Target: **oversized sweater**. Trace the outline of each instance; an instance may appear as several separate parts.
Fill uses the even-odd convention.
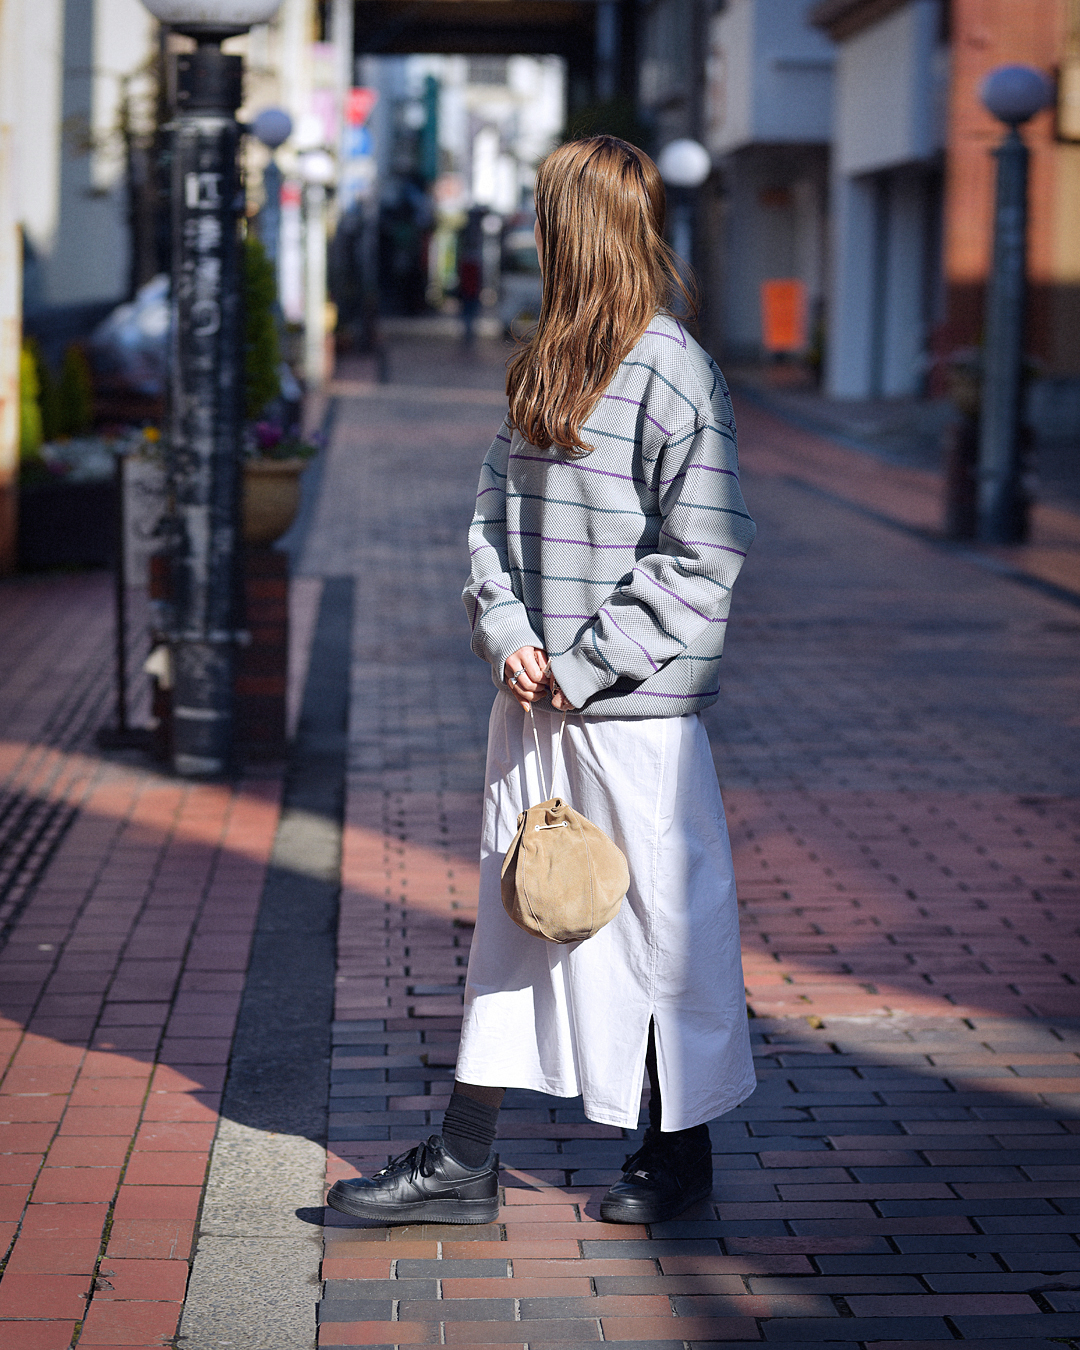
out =
[[[463,596],[471,620],[473,650],[491,664],[495,683],[501,685],[505,659],[527,644],[545,649],[563,695],[586,716],[623,717],[679,716],[707,707],[719,697],[719,671],[732,587],[756,531],[740,491],[734,419],[728,390],[718,367],[675,319],[659,314],[620,366],[583,428],[583,440],[595,449],[576,458],[555,447],[540,451],[504,422],[484,460],[470,535],[471,574]]]

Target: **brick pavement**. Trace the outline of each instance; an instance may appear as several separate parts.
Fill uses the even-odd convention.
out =
[[[585,1122],[578,1103],[511,1090],[500,1125],[506,1204],[492,1226],[367,1228],[327,1210],[319,1341],[325,1345],[577,1345],[605,1339],[640,1348],[752,1343],[914,1345],[970,1340],[983,1347],[1066,1344],[1080,1333],[1080,1157],[1080,1007],[1078,976],[1076,612],[872,518],[913,509],[902,482],[885,484],[860,456],[743,410],[747,494],[762,529],[737,593],[721,703],[707,716],[735,844],[759,1091],[713,1127],[718,1182],[711,1203],[649,1231],[599,1223],[597,1201],[636,1137]],[[372,1170],[437,1127],[451,1081],[475,891],[478,802],[490,684],[465,644],[457,594],[477,463],[498,415],[496,353],[463,373],[452,350],[429,343],[395,350],[389,388],[342,381],[338,431],[303,569],[357,577],[356,643],[327,1181]],[[880,500],[838,501],[855,477]]]
[[[945,512],[943,474],[939,471],[897,462],[869,451],[860,453],[823,435],[794,426],[752,398],[735,395],[743,444],[752,446],[759,471],[799,483],[933,539],[942,539]],[[1080,513],[1060,503],[1035,501],[1030,513],[1030,540],[1024,545],[1006,547],[951,545],[953,551],[1004,574],[1027,579],[1080,600]]]
[[[111,702],[111,607],[107,577],[91,575],[8,580],[0,584],[0,832],[0,900],[5,942],[0,955],[0,1033],[4,1070],[0,1088],[0,1151],[4,1269],[0,1292],[0,1346],[5,1350],[61,1350],[75,1340],[83,1346],[161,1346],[175,1335],[187,1279],[189,1257],[266,859],[276,819],[277,783],[269,777],[224,786],[180,784],[140,765],[134,756],[101,757],[94,748],[93,732],[107,720]]]
[[[599,1223],[596,1203],[636,1137],[585,1122],[577,1102],[512,1091],[501,1124],[506,1205],[492,1226],[368,1229],[325,1211],[321,1345],[567,1345],[614,1339],[627,1348],[762,1344],[1047,1346],[1077,1343],[1080,1321],[1077,925],[1076,608],[992,574],[880,519],[912,511],[911,483],[867,470],[865,457],[742,410],[747,495],[762,530],[738,589],[721,702],[707,717],[734,836],[759,1091],[713,1127],[718,1182],[711,1203],[650,1231]],[[236,1014],[277,814],[276,780],[189,787],[91,748],[90,734],[106,717],[109,650],[107,583],[93,576],[0,584],[0,771],[1,905],[10,941],[1,956],[5,1049],[16,1051],[0,1090],[0,1142],[17,1239],[0,1291],[0,1349],[167,1344],[175,1334],[199,1204]],[[468,364],[453,346],[429,339],[394,345],[388,386],[370,390],[357,369],[340,384],[337,432],[294,585],[309,635],[325,577],[354,577],[356,600],[350,755],[343,860],[327,1179],[370,1170],[436,1128],[451,1078],[475,896],[478,808],[490,682],[468,650],[458,593],[477,465],[499,415],[499,348],[484,342]],[[265,1288],[234,1281],[236,1308],[180,1345],[303,1349],[316,1335],[259,1322]],[[301,1198],[281,1222],[312,1224]],[[258,1121],[241,1124],[258,1157]],[[267,1158],[281,1141],[266,1127]]]

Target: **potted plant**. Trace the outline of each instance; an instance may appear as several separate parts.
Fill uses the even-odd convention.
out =
[[[107,565],[113,548],[113,506],[116,439],[92,433],[92,387],[88,363],[83,348],[74,343],[65,352],[59,380],[54,377],[35,340],[25,340],[20,363],[20,473],[18,551],[19,567],[26,570]]]
[[[296,437],[285,436],[280,427],[272,423],[258,423],[254,429],[254,452],[245,458],[243,466],[243,540],[247,546],[266,547],[273,543],[287,531],[296,516],[300,499],[300,476],[310,460],[317,452],[317,447]]]
[[[243,470],[243,541],[250,547],[268,547],[286,532],[296,515],[300,497],[300,475],[318,448],[286,428],[285,408],[296,401],[282,399],[283,376],[292,379],[286,367],[283,371],[279,350],[274,269],[260,240],[252,234],[244,242],[245,356],[245,409],[249,427]]]

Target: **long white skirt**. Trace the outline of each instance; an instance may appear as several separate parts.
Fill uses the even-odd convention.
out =
[[[637,1125],[650,1018],[655,1030],[665,1132],[688,1128],[715,1118],[742,1102],[755,1088],[744,995],[735,889],[725,815],[706,733],[699,716],[649,719],[568,718],[552,795],[561,796],[609,834],[628,858],[631,887],[617,918],[588,941],[562,946],[528,935],[511,921],[501,905],[500,869],[523,809],[544,800],[529,717],[502,691],[491,710],[481,848],[479,910],[468,970],[457,1079],[476,1085],[526,1088],[558,1096],[583,1096],[588,1119],[629,1129]],[[536,711],[545,780],[549,783],[561,715]]]

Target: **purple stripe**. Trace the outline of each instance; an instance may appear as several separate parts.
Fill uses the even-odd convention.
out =
[[[681,335],[681,339],[676,338],[669,334],[656,330],[645,330],[647,335],[651,335],[660,336],[668,339],[685,349],[687,345],[684,331],[677,320],[673,320]]]
[[[661,480],[661,486],[665,486],[675,481],[686,474],[695,469],[731,476],[738,479],[738,474],[734,471],[715,467],[699,463],[695,463],[687,466],[682,470],[671,478],[666,480]]]
[[[512,442],[511,438],[506,437],[501,434],[497,434],[495,439],[503,442],[507,444],[511,444]]]
[[[490,492],[495,492],[504,491],[504,489],[497,487],[493,487],[479,492],[478,491],[476,500]]]
[[[638,546],[634,544],[598,544],[587,541],[544,536],[534,532],[507,530],[507,536],[529,537],[538,538],[543,542],[576,545],[590,548],[608,550],[635,550]]]
[[[591,467],[576,461],[567,461],[554,459],[543,456],[530,456],[518,454],[510,454],[509,460],[523,460],[539,462],[551,465],[560,465],[566,467],[573,467],[579,471],[589,472],[645,485],[644,479]]]
[[[621,396],[605,394],[602,399],[607,399],[626,402],[640,408],[644,405],[639,401],[626,396]],[[660,429],[663,434],[670,435],[671,433],[649,414],[645,413],[646,420],[648,420]]]
[[[726,623],[728,619],[721,619],[713,618],[704,612],[698,609],[676,593],[662,585],[647,573],[636,567],[632,570],[644,577],[663,592],[671,596],[700,617],[710,623]]]
[[[600,613],[605,614],[620,633],[634,644],[646,657],[655,672],[659,670],[659,666],[654,662],[651,656],[645,648],[620,626],[606,606],[601,609]]]
[[[710,543],[706,541],[685,541],[674,536],[662,529],[660,533],[676,544],[683,547],[705,547],[730,552],[745,558],[747,553],[731,547]]]

